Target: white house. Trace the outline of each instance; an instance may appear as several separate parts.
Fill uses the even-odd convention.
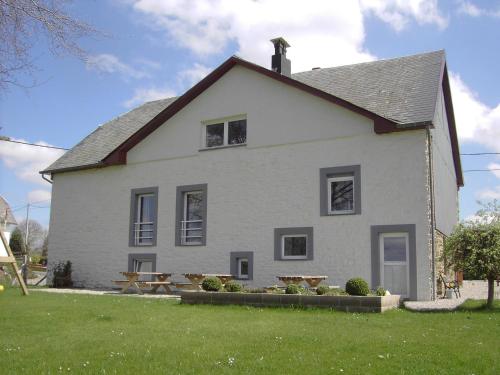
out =
[[[109,287],[120,271],[138,269],[177,273],[232,273],[252,286],[276,285],[276,275],[291,274],[327,275],[329,284],[342,285],[351,277],[361,276],[375,288],[380,285],[409,299],[428,300],[435,296],[438,261],[443,239],[457,222],[458,190],[463,184],[455,123],[444,51],[291,74],[283,38],[274,39],[275,49],[271,70],[233,56],[180,97],[149,102],[101,126],[44,171],[53,181],[48,264],[72,260],[74,284],[89,287]]]
[[[8,243],[12,233],[17,226],[17,222],[7,201],[0,195],[0,229],[3,233]]]

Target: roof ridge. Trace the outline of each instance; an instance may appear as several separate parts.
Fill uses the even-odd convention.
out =
[[[301,72],[292,73],[292,77],[297,74],[309,73],[313,71],[318,71],[332,69],[343,68],[352,66],[356,66],[368,64],[380,63],[384,62],[401,60],[406,59],[412,57],[427,55],[434,54],[439,52],[445,53],[445,49],[436,50],[409,55],[408,55],[391,58],[386,58],[370,61],[335,66],[310,70],[301,71]]]

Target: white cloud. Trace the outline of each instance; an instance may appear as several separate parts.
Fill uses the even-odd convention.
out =
[[[51,200],[51,191],[43,190],[37,189],[39,190],[34,190],[29,192],[28,195],[28,202],[31,203],[39,203],[44,202],[44,203]]]
[[[22,180],[44,185],[48,184],[48,182],[44,181],[38,172],[44,169],[57,159],[64,154],[64,150],[53,149],[6,142],[0,142],[0,158],[8,168],[13,170],[16,176]],[[51,145],[42,141],[40,141],[35,144],[44,145]],[[12,138],[12,140],[26,142],[25,140]]]
[[[500,164],[496,163],[490,163],[488,166],[488,167],[495,176],[500,179]]]
[[[133,97],[123,102],[123,105],[128,108],[134,107],[138,105],[142,104],[146,102],[176,96],[175,92],[173,90],[166,88],[162,88],[153,87],[149,88],[139,88],[135,90]]]
[[[464,83],[458,74],[450,72],[450,83],[457,126],[458,135],[461,141],[478,143],[496,152],[500,152],[500,104],[492,108],[481,102],[477,94]]]
[[[362,8],[366,11],[370,11],[379,18],[389,24],[397,31],[400,31],[407,27],[410,21],[415,20],[419,25],[428,24],[433,24],[442,29],[446,28],[448,24],[448,19],[442,15],[439,9],[437,0],[361,0]]]
[[[500,10],[495,11],[482,8],[479,7],[473,3],[469,1],[465,0],[458,0],[457,3],[458,4],[457,11],[460,14],[464,14],[473,17],[487,16],[496,17],[500,17]]]
[[[436,0],[345,1],[317,0],[313,4],[298,0],[291,0],[284,2],[280,0],[257,1],[251,0],[200,0],[190,2],[188,8],[184,0],[130,0],[133,9],[147,17],[150,25],[165,30],[171,40],[200,56],[204,56],[222,53],[231,41],[238,44],[238,55],[264,66],[268,66],[272,48],[269,40],[278,36],[285,36],[292,46],[289,53],[294,71],[308,70],[316,66],[332,66],[371,60],[375,58],[363,46],[365,35],[363,20],[365,14],[373,14],[399,31],[413,19],[420,24],[435,24],[442,28],[446,27],[447,21],[439,12]]]
[[[492,189],[490,188],[482,190],[477,193],[477,196],[479,199],[486,200],[500,199],[500,185]]]
[[[464,0],[460,1],[458,1],[458,7],[457,11],[461,14],[465,14],[473,17],[477,17],[481,15],[483,11],[483,10],[479,8],[474,4],[468,1]]]
[[[111,54],[100,54],[98,55],[90,56],[87,61],[87,69],[95,70],[102,73],[117,73],[121,75],[125,78],[130,78],[139,79],[151,76],[146,72],[144,70],[135,68],[130,65],[124,63],[117,57]],[[143,59],[143,65],[152,66],[157,63],[147,61],[147,64]]]
[[[181,81],[186,82],[190,86],[192,86],[201,80],[209,74],[213,69],[204,65],[197,63],[195,63],[192,68],[187,69],[180,72],[178,76]]]

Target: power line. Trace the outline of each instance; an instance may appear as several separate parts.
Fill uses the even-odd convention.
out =
[[[462,171],[465,173],[470,172],[485,172],[496,171],[500,171],[500,168],[494,168],[490,169],[478,169],[466,170]]]
[[[64,150],[66,151],[69,149],[60,147],[53,146],[36,144],[28,142],[16,141],[9,139],[0,138],[0,141],[8,142],[26,145],[40,147],[47,148]]]
[[[473,156],[490,155],[500,155],[500,152],[482,152],[478,153],[462,153],[459,155],[464,156]]]

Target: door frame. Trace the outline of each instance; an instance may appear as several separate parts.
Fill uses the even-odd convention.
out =
[[[382,287],[384,284],[384,269],[385,265],[406,265],[406,293],[401,296],[407,298],[408,298],[410,294],[409,259],[409,232],[381,232],[379,233],[380,273],[380,283]],[[389,237],[405,237],[405,246],[406,256],[405,254],[406,262],[395,261],[391,261],[387,262],[384,259],[385,248],[383,239]]]
[[[381,285],[380,248],[379,234],[384,233],[404,232],[408,233],[409,247],[408,245],[409,256],[408,261],[409,273],[409,295],[407,298],[411,300],[418,300],[417,277],[417,271],[416,238],[416,224],[396,224],[394,225],[373,225],[370,227],[371,237],[371,287],[374,289]]]

